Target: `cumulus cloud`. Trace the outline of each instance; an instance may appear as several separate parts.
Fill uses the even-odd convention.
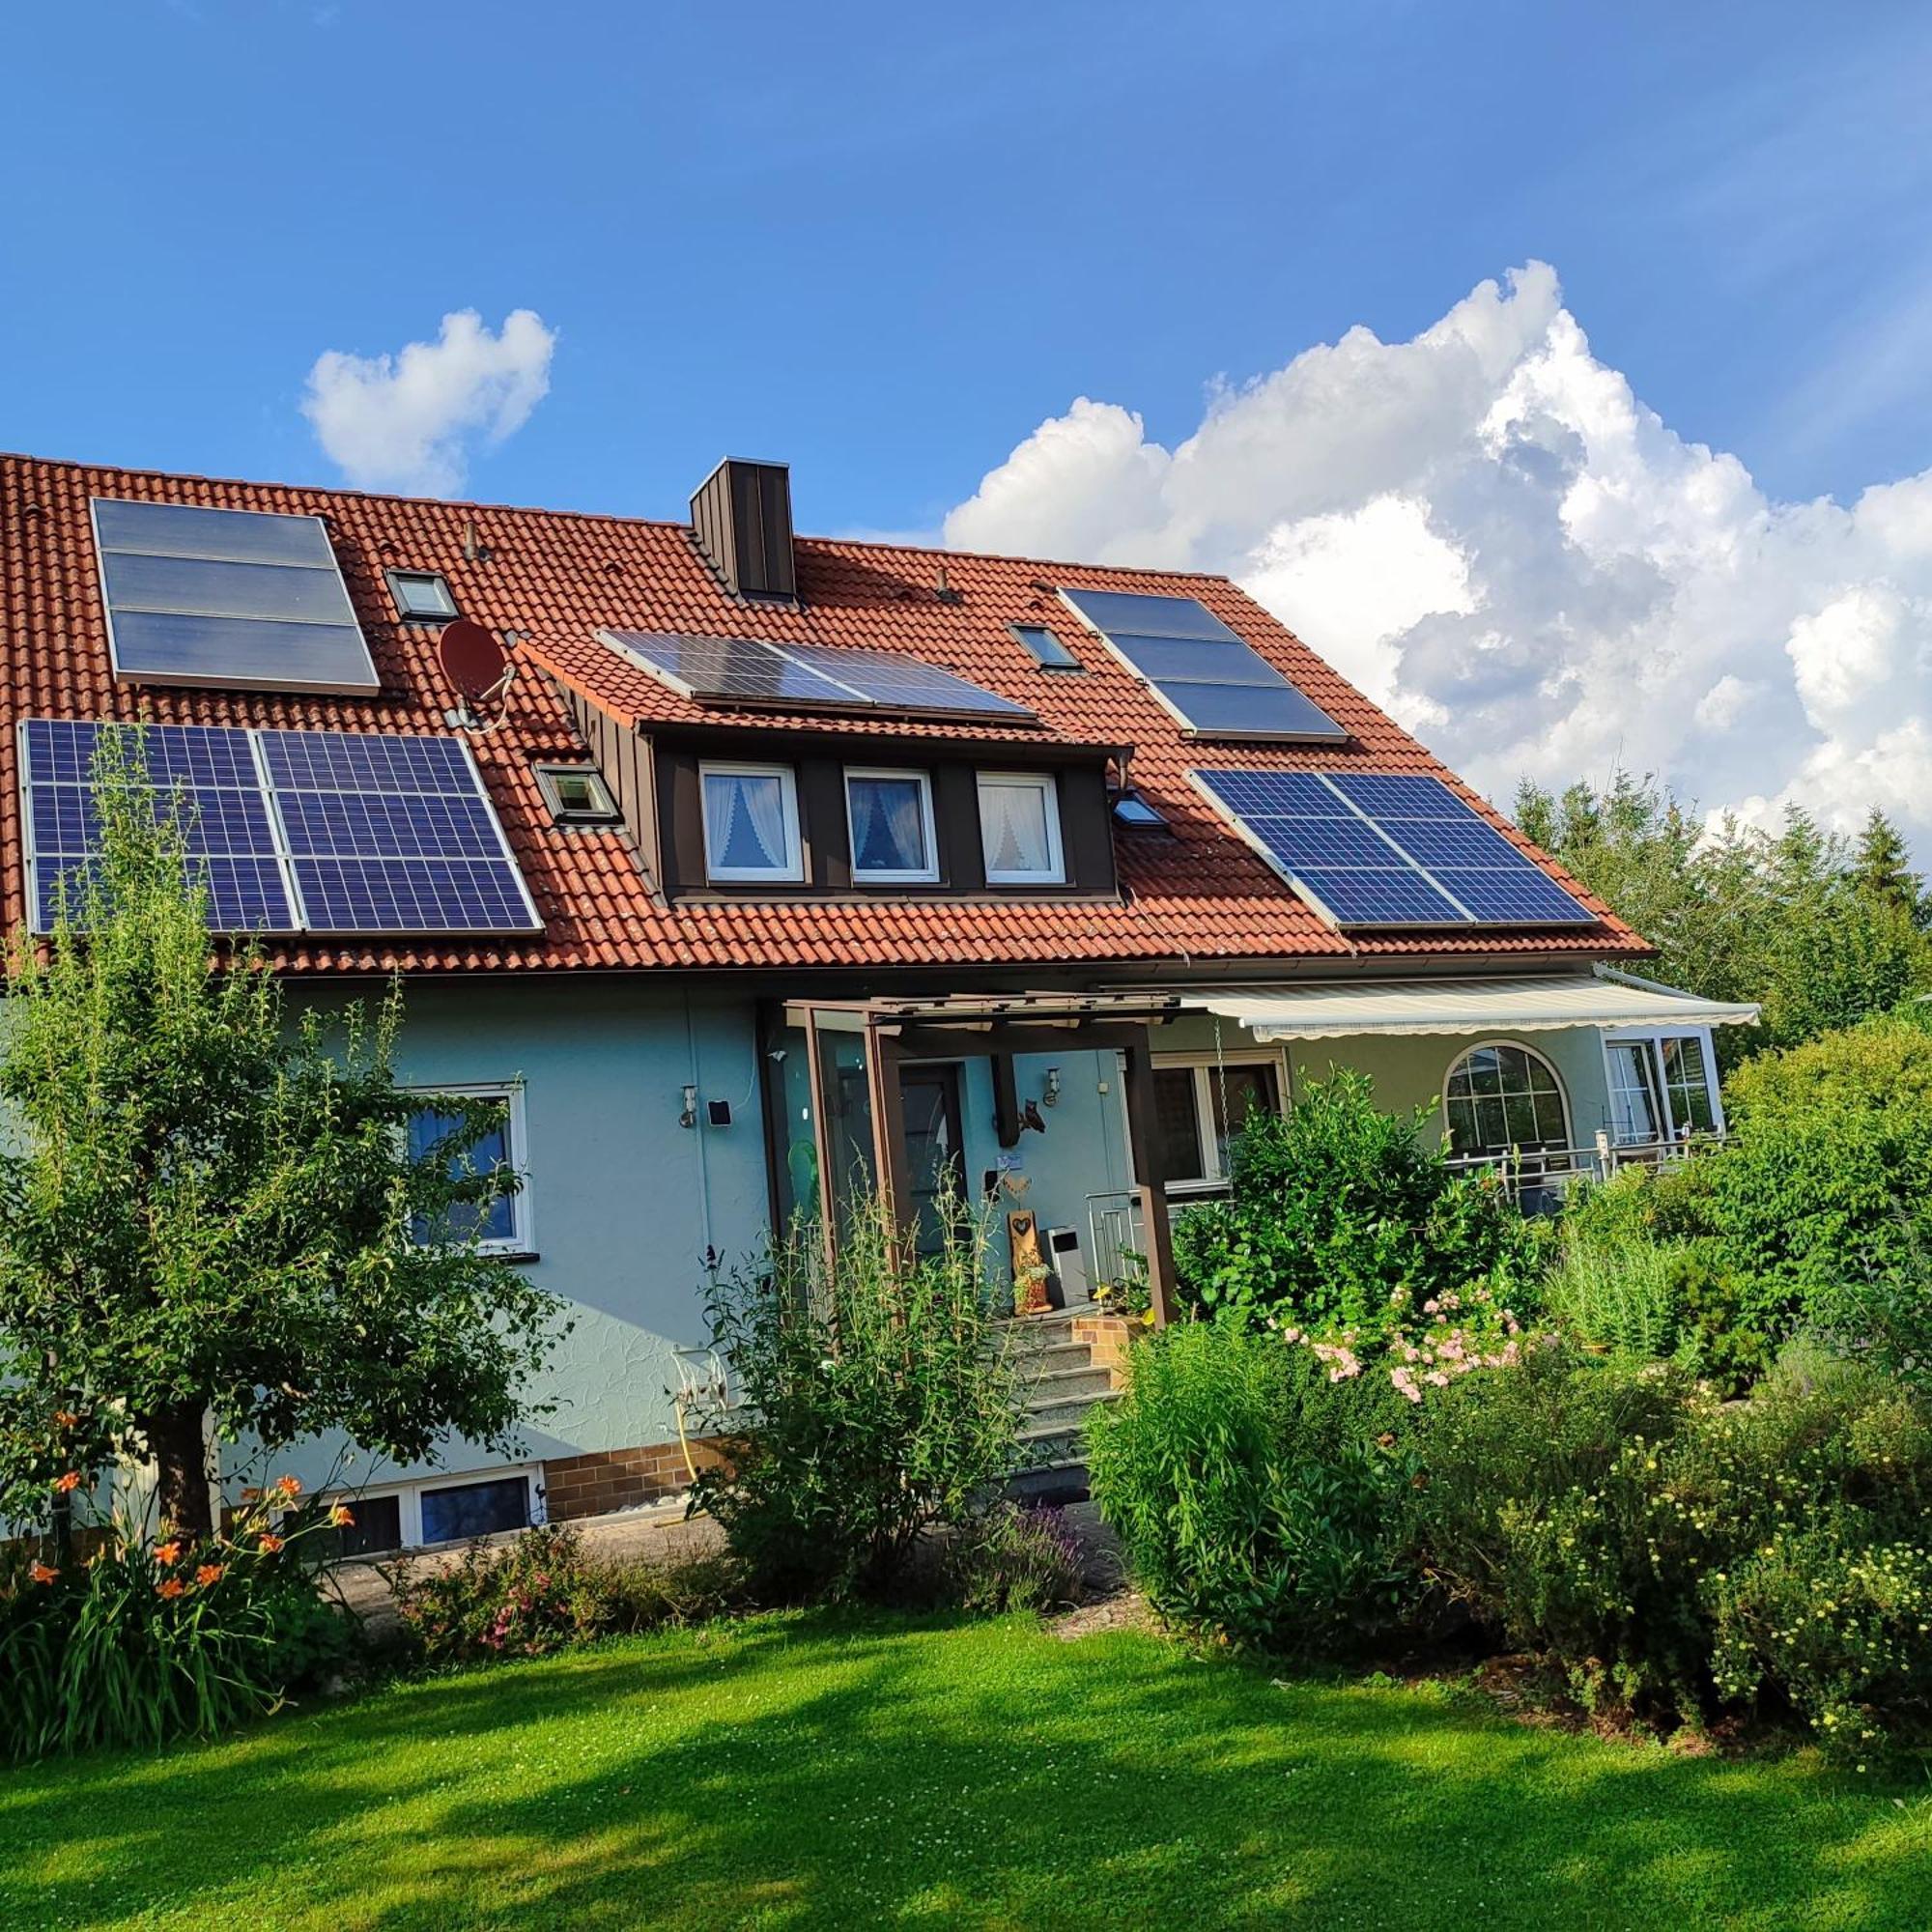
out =
[[[325,451],[356,487],[448,497],[462,490],[471,449],[497,445],[522,426],[547,392],[555,334],[529,309],[509,313],[498,332],[493,334],[473,309],[445,314],[436,342],[411,342],[398,353],[367,357],[333,350],[323,353],[311,369],[302,407]]]
[[[1854,503],[1772,501],[1735,457],[1680,438],[1594,355],[1549,267],[1536,262],[1478,288],[1410,342],[1384,343],[1360,327],[1244,386],[1212,389],[1199,428],[1171,450],[1148,439],[1141,417],[1117,404],[1084,398],[1033,432],[945,521],[947,541],[966,547],[1227,571],[1477,784],[1505,800],[1519,778],[1603,781],[1616,765],[1659,774],[1705,806],[1769,823],[1791,801],[1850,831],[1873,803],[1898,815],[1932,860],[1932,472],[1866,490]]]

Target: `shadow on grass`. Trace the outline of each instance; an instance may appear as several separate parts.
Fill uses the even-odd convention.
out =
[[[21,1773],[0,1798],[0,1900],[36,1925],[226,1918],[410,1932],[459,1927],[933,1925],[1789,1926],[1932,1924],[1932,1812],[1916,1802],[1903,1809],[1798,1762],[1746,1766],[1690,1760],[1512,1727],[1420,1693],[1289,1680],[1130,1634],[1063,1645],[1021,1621],[769,1619],[416,1686],[210,1749]]]

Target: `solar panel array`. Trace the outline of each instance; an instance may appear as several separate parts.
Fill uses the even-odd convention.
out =
[[[542,927],[466,746],[454,738],[148,724],[137,739],[149,780],[180,811],[190,859],[209,889],[211,923],[218,930],[332,934],[533,932]],[[77,880],[97,864],[100,842],[93,791],[94,760],[102,731],[128,729],[91,722],[40,719],[20,725],[27,810],[29,893],[36,931],[51,930],[64,904],[77,915]]]
[[[793,708],[815,711],[885,711],[908,715],[1033,721],[1032,710],[923,661],[893,652],[798,643],[781,645],[760,639],[701,638],[624,630],[603,630],[598,637],[680,695],[696,702],[741,707]]]
[[[1275,741],[1342,742],[1348,733],[1226,624],[1194,599],[1062,587],[1060,596],[1196,735]]]
[[[1292,886],[1336,926],[1594,925],[1598,918],[1436,778],[1421,775],[1199,770],[1191,774],[1207,795]]]
[[[379,681],[326,528],[319,518],[98,497],[92,505],[115,674],[151,683],[355,693],[376,692]]]

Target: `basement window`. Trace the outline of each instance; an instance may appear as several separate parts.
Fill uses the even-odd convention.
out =
[[[538,781],[554,822],[561,824],[608,824],[617,821],[621,815],[600,772],[590,765],[541,765],[534,768]]]
[[[408,622],[446,622],[458,614],[457,605],[444,578],[437,573],[388,569],[385,574],[398,612]]]

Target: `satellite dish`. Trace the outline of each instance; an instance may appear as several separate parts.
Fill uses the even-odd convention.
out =
[[[507,654],[492,631],[472,619],[459,616],[443,629],[437,647],[440,664],[448,681],[467,699],[479,699],[495,692],[503,681],[508,666]]]

